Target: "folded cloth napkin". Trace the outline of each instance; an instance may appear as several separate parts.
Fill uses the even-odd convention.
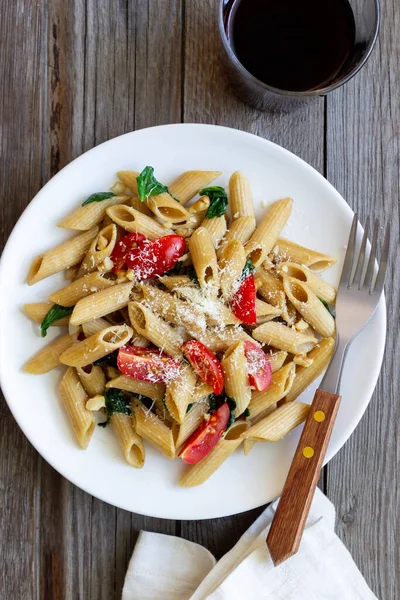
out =
[[[121,600],[325,600],[377,600],[367,585],[347,550],[334,532],[335,511],[331,502],[317,489],[298,553],[278,567],[274,567],[265,541],[278,501],[270,505],[240,539],[233,549],[224,556],[218,563],[208,550],[198,544],[176,537],[141,531],[129,564]]]

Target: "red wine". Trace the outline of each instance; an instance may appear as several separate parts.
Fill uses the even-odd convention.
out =
[[[355,20],[348,0],[236,0],[231,3],[225,19],[227,26],[227,35],[232,48],[242,65],[256,78],[273,87],[289,91],[307,91],[321,88],[333,82],[342,69],[354,48],[355,38]]]

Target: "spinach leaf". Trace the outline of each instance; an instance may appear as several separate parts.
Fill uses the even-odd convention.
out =
[[[150,166],[146,166],[137,178],[138,190],[139,199],[143,202],[150,196],[155,196],[168,191],[168,187],[160,183],[154,176],[154,168]]]
[[[100,193],[95,193],[88,197],[82,204],[82,206],[84,206],[93,202],[98,202],[111,198],[115,196],[115,194],[111,192],[98,192]]]
[[[111,353],[93,362],[94,367],[95,366],[112,366],[116,368],[117,368],[117,364],[118,350],[116,350]]]
[[[187,407],[186,413],[188,413],[191,409],[193,407],[194,403],[189,403]]]
[[[206,213],[205,217],[208,219],[221,216],[225,214],[228,204],[228,198],[226,192],[223,187],[217,186],[212,186],[210,187],[206,187],[199,191],[199,195],[207,195],[210,199],[210,204]]]
[[[131,398],[125,391],[114,388],[106,389],[105,395],[105,413],[107,417],[107,420],[98,424],[98,425],[102,427],[106,427],[109,422],[112,415],[116,413],[120,413],[128,415],[132,415],[131,414],[130,402]]]
[[[328,303],[320,298],[319,299],[321,302],[335,320],[336,316],[334,309],[329,306]]]
[[[154,405],[154,401],[152,399],[141,394],[132,394],[134,398],[138,399],[141,403],[142,402],[150,411]]]
[[[171,269],[162,276],[173,276],[180,275],[181,272],[183,268],[183,261],[177,261],[173,268]]]
[[[244,412],[243,411],[242,416],[246,417],[246,418],[250,416],[250,412],[249,408],[246,408]]]
[[[250,274],[252,274],[255,269],[255,268],[250,257],[246,260],[246,262],[242,272],[241,277],[242,280],[246,279]]]
[[[65,307],[60,305],[54,304],[56,305],[52,306],[45,316],[41,324],[41,336],[44,337],[47,335],[47,331],[50,326],[57,321],[63,318],[72,314],[74,306],[70,307]]]
[[[230,416],[225,433],[231,426],[235,420],[234,412],[236,408],[236,401],[228,396],[224,393],[217,396],[213,393],[208,396],[209,406],[209,413],[213,413],[216,410],[223,404],[226,402],[228,404],[230,411]]]
[[[195,270],[194,267],[190,267],[187,272],[187,274],[191,281],[193,281],[198,287],[200,286],[198,278]]]

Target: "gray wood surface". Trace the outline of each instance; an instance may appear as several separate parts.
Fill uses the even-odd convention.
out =
[[[385,0],[380,41],[365,69],[343,88],[292,114],[264,114],[249,108],[233,97],[221,73],[215,15],[217,0],[51,0],[40,2],[0,1],[0,239],[1,249],[23,209],[47,180],[80,153],[112,137],[137,128],[180,121],[214,123],[246,130],[278,143],[302,157],[325,175],[364,218],[369,214],[391,218],[396,242],[387,292],[390,332],[398,331],[400,299],[399,244],[399,156],[400,18],[397,0]],[[89,496],[62,478],[34,451],[15,423],[4,401],[0,402],[0,596],[1,600],[110,600],[119,598],[127,565],[140,529],[179,535],[206,545],[217,557],[229,550],[262,509],[213,521],[177,522],[149,518],[121,511]],[[337,508],[337,529],[379,600],[400,599],[400,510],[399,378],[400,336],[389,333],[383,370],[371,404],[353,436],[325,470],[321,484]]]

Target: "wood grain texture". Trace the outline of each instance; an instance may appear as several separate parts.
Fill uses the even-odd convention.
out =
[[[381,3],[382,17],[379,41],[367,65],[350,83],[327,98],[327,177],[365,222],[366,216],[377,216],[384,222],[390,218],[392,229],[392,250],[386,289],[386,301],[388,309],[387,343],[383,365],[377,387],[365,415],[349,440],[329,464],[327,478],[327,491],[337,510],[337,532],[346,545],[374,593],[382,600],[394,600],[399,598],[400,580],[400,554],[398,549],[400,536],[400,381],[399,377],[400,345],[398,330],[400,321],[399,220],[400,143],[399,138],[400,108],[396,91],[400,84],[400,16],[397,0],[390,0]],[[343,397],[343,403],[352,399]]]
[[[297,553],[311,505],[321,469],[336,418],[341,397],[321,389],[317,389],[292,462],[266,541],[274,564],[278,565]]]

